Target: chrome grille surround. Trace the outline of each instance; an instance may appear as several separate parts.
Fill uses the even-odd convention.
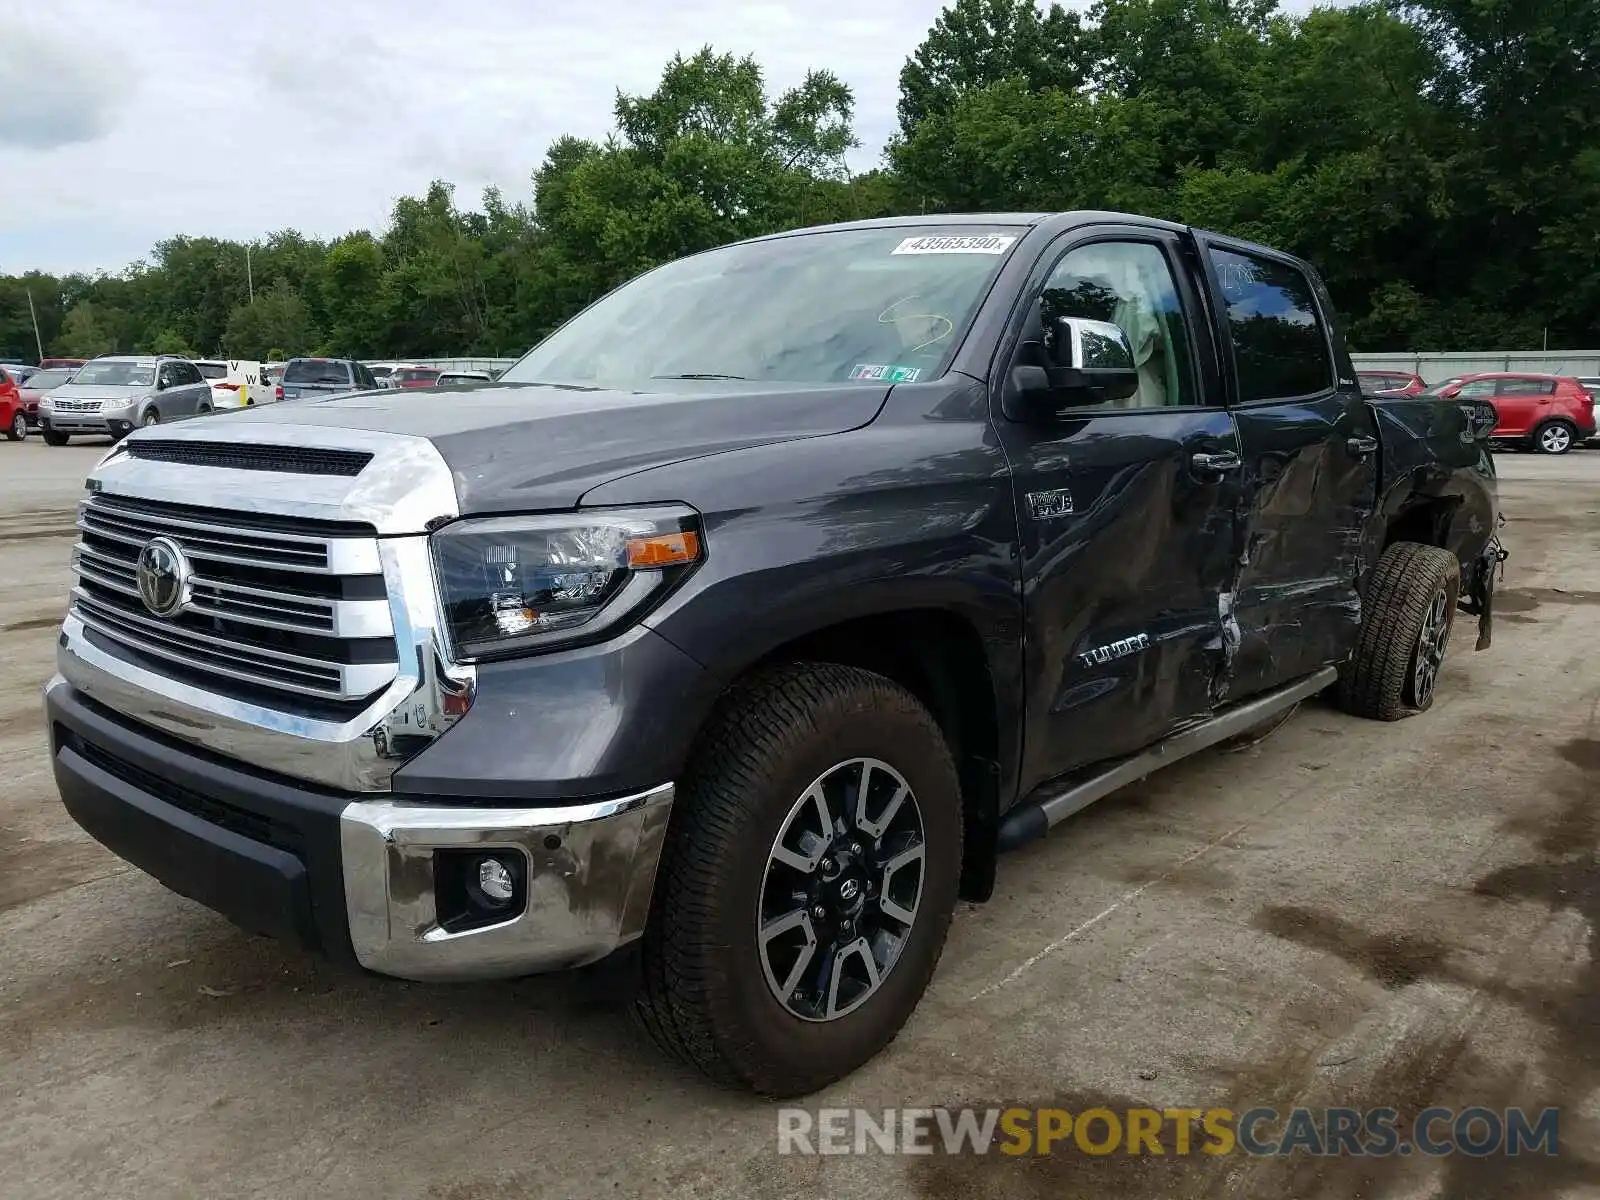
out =
[[[91,473],[73,560],[78,579],[58,647],[58,670],[74,687],[120,714],[169,735],[262,768],[342,791],[387,791],[393,770],[465,712],[475,680],[472,669],[449,664],[425,535],[431,523],[459,515],[451,474],[433,444],[422,438],[360,430],[230,420],[228,433],[238,441],[370,452],[372,461],[354,478],[141,460],[118,446]],[[193,569],[181,610],[169,621],[143,610],[134,573],[140,546],[159,534],[179,542]],[[163,440],[217,433],[208,429],[162,428]]]

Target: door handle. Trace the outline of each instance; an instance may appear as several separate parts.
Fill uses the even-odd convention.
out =
[[[1353,436],[1348,439],[1347,448],[1350,454],[1359,459],[1364,459],[1375,453],[1379,447],[1379,443],[1376,438],[1365,436]]]
[[[1197,472],[1208,473],[1216,473],[1234,471],[1242,468],[1243,460],[1237,452],[1229,450],[1218,452],[1197,452],[1192,455],[1192,466]]]

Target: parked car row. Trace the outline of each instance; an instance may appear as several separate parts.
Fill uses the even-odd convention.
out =
[[[1367,371],[1357,373],[1364,390],[1382,396],[1426,396],[1449,400],[1483,400],[1492,404],[1499,419],[1491,436],[1494,442],[1520,445],[1545,454],[1564,454],[1574,446],[1598,439],[1595,404],[1600,392],[1600,378],[1585,379],[1532,372],[1480,372],[1454,376],[1430,386],[1412,372]]]

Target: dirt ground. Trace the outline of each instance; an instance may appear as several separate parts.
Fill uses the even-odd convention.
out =
[[[1324,1105],[1562,1106],[1559,1156],[1516,1159],[1152,1157],[779,1157],[776,1106],[716,1090],[659,1057],[632,1029],[605,974],[472,987],[423,986],[359,975],[245,934],[101,851],[66,818],[53,789],[38,706],[66,593],[74,497],[102,448],[48,449],[37,441],[0,447],[0,762],[0,1196],[395,1196],[458,1200],[601,1195],[1054,1200],[1067,1197],[1423,1197],[1539,1200],[1600,1194],[1600,639],[1600,452],[1499,456],[1510,558],[1494,649],[1473,654],[1471,628],[1458,628],[1434,710],[1400,725],[1366,723],[1314,704],[1256,748],[1204,754],[1102,803],[1002,863],[996,899],[961,911],[931,993],[889,1053],[807,1106],[1002,1105],[1209,1107]]]

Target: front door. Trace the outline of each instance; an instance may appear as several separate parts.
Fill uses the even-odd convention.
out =
[[[1217,239],[1201,240],[1215,300],[1230,336],[1223,356],[1243,457],[1236,528],[1236,574],[1225,597],[1225,618],[1234,628],[1238,650],[1229,671],[1227,700],[1237,700],[1344,660],[1355,648],[1362,616],[1358,582],[1365,563],[1363,534],[1377,501],[1378,438],[1375,421],[1328,314],[1330,306],[1318,279],[1294,260]]]
[[[1495,384],[1493,402],[1499,414],[1498,432],[1520,436],[1529,435],[1552,410],[1556,385],[1554,380],[1525,377],[1500,377],[1497,381],[1487,380],[1479,382]],[[1472,385],[1463,385],[1461,395],[1468,395]]]
[[[1129,400],[1062,409],[1053,421],[996,421],[1013,472],[1019,520],[1026,621],[1026,721],[1022,785],[1025,790],[1088,763],[1131,752],[1210,710],[1214,676],[1224,657],[1218,600],[1227,577],[1229,537],[1239,450],[1230,413],[1205,399],[1216,395],[1214,358],[1179,236],[1152,230],[1111,227],[1076,234],[1046,252],[1032,279],[1016,354],[1043,340],[1045,319],[1070,316],[1115,322],[1129,337],[1141,383]]]

